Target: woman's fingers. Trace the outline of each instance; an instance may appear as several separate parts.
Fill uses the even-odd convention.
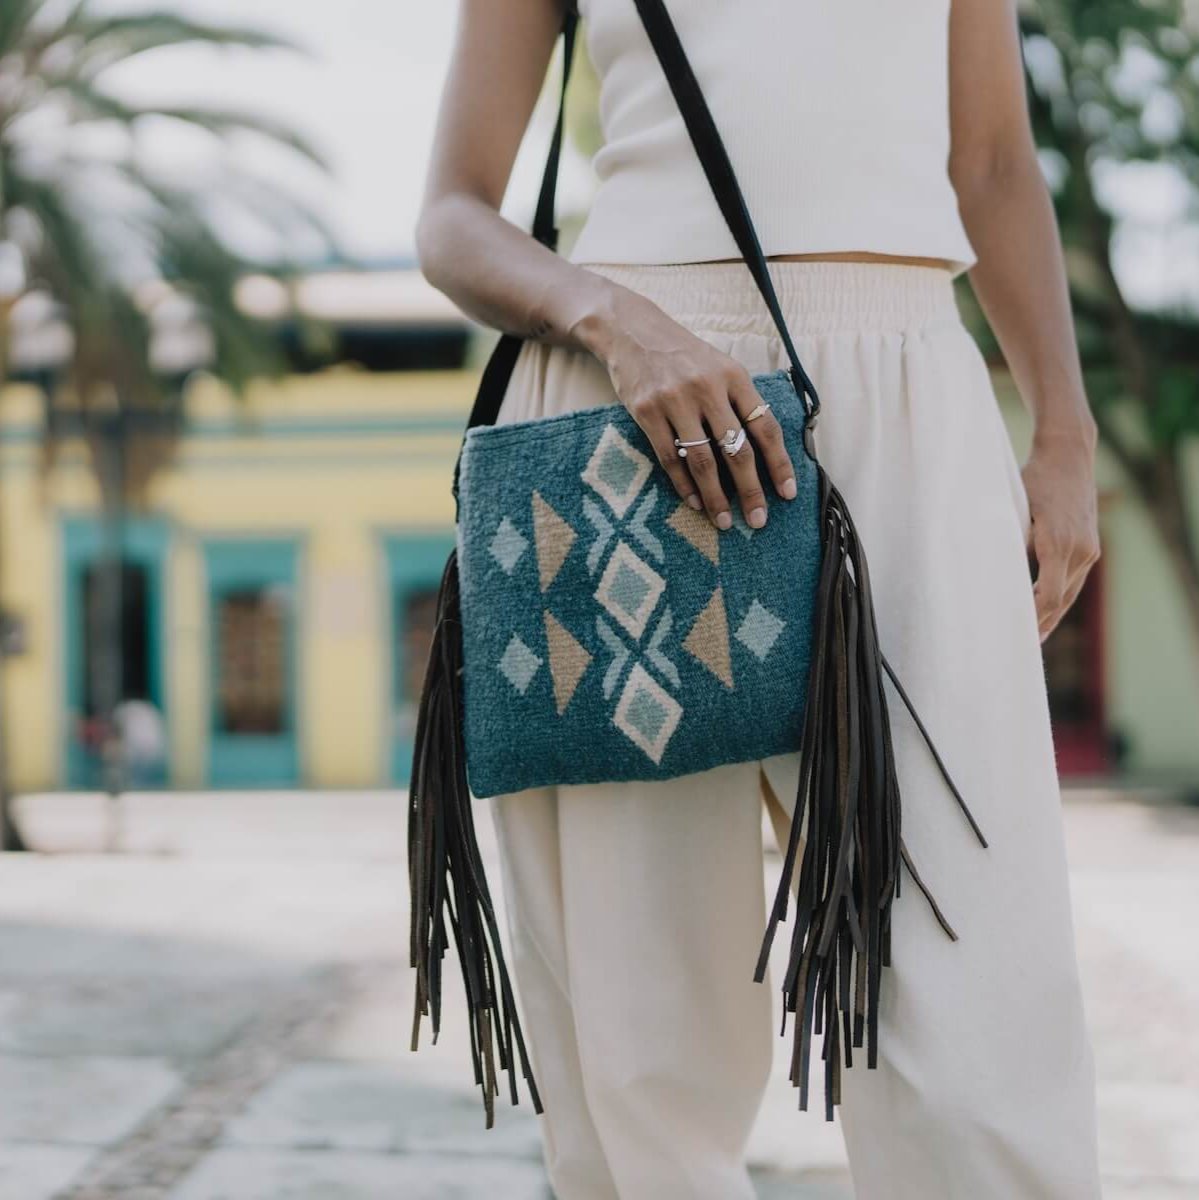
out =
[[[764,475],[769,475],[775,491],[784,499],[793,499],[797,492],[795,473],[779,423],[768,409],[748,424],[744,419],[763,403],[746,370],[731,360],[722,357],[700,373],[644,387],[635,399],[624,399],[628,410],[651,441],[657,457],[678,495],[695,509],[706,511],[713,524],[723,531],[733,526],[730,498],[733,491],[749,528],[761,528],[768,520],[768,507],[763,487]],[[730,431],[739,442],[737,454],[726,453],[721,442]],[[759,470],[759,453],[766,470]]]
[[[680,421],[676,435],[681,441],[699,443],[687,447],[686,468],[697,489],[708,516],[720,530],[731,529],[732,521],[729,502],[725,495],[720,478],[713,444],[708,433],[701,425],[697,416],[692,416],[686,421]]]
[[[729,388],[730,398],[739,418],[754,442],[778,495],[785,499],[794,499],[797,493],[794,467],[786,448],[781,426],[772,412],[767,411],[746,424],[745,418],[762,403],[762,398],[753,386],[747,372],[735,372]]]
[[[1034,551],[1037,563],[1037,576],[1033,587],[1039,631],[1042,643],[1052,633],[1078,597],[1094,559],[1065,541],[1046,535],[1038,538],[1034,522],[1033,537]]]
[[[679,497],[698,512],[703,509],[703,503],[697,491],[695,483],[674,443],[675,431],[665,416],[655,411],[641,415],[639,423],[650,440],[660,464],[668,476]]]
[[[758,471],[755,453],[747,432],[740,436],[744,426],[727,397],[714,397],[706,414],[708,424],[714,435],[714,443],[730,472],[745,521],[750,528],[758,529],[765,525],[767,518],[766,501]],[[742,442],[736,454],[727,454],[722,441],[730,435]]]

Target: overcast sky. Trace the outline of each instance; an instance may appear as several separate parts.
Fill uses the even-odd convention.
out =
[[[314,140],[331,162],[335,175],[330,182],[285,160],[260,156],[255,166],[289,182],[328,214],[348,251],[369,260],[411,257],[413,229],[432,137],[435,113],[454,30],[457,0],[156,0],[153,7],[171,7],[208,21],[250,25],[276,31],[307,47],[308,55],[173,51],[154,53],[113,77],[120,90],[138,97],[225,104],[284,117]],[[1177,229],[1190,196],[1149,167],[1110,184],[1122,210],[1137,217],[1118,244],[1117,263],[1134,303],[1196,295],[1199,235]],[[550,115],[544,106],[530,131],[510,189],[508,211],[518,219],[530,210]],[[199,142],[182,137],[175,128],[157,133],[156,154],[185,171],[207,152]],[[567,164],[564,177],[565,203],[572,208],[584,203],[591,181],[588,167],[576,159]],[[127,10],[142,0],[96,0],[105,8]]]

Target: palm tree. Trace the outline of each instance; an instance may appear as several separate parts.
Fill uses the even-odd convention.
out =
[[[88,0],[3,0],[0,4],[0,251],[19,256],[27,282],[24,294],[52,302],[73,348],[47,394],[47,451],[63,436],[85,436],[91,442],[109,538],[99,591],[101,666],[96,679],[99,710],[109,716],[120,699],[121,525],[127,500],[169,447],[183,373],[198,362],[239,391],[252,377],[281,369],[271,330],[246,316],[235,301],[239,280],[264,268],[233,248],[221,234],[233,209],[242,227],[275,237],[271,261],[287,262],[286,248],[326,239],[319,221],[278,187],[235,167],[228,156],[202,178],[180,183],[155,172],[144,152],[143,129],[172,126],[229,142],[257,137],[320,165],[319,155],[295,131],[261,116],[225,108],[134,104],[123,100],[113,81],[119,67],[150,53],[184,46],[259,51],[293,49],[274,34],[208,25],[166,12],[99,13]],[[0,691],[0,845],[19,845],[8,804]],[[0,297],[0,388],[20,365],[9,352],[11,304]],[[119,757],[111,754],[110,791],[119,790]],[[191,349],[181,357],[177,352],[181,338]]]

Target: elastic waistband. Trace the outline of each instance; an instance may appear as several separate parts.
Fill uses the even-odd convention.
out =
[[[951,274],[940,268],[894,264],[779,261],[768,266],[789,330],[796,336],[846,332],[911,330],[947,320],[959,322]],[[772,334],[775,328],[752,276],[744,263],[632,264],[580,263],[587,268],[645,296],[688,328]]]

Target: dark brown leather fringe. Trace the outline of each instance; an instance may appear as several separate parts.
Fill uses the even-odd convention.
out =
[[[825,1112],[830,1121],[841,1096],[840,1062],[852,1066],[852,1050],[865,1045],[868,1068],[877,1067],[879,994],[882,968],[890,964],[891,904],[900,893],[900,864],[904,863],[948,936],[957,938],[912,863],[901,835],[901,807],[883,679],[888,675],[915,720],[953,794],[981,844],[987,844],[904,691],[881,653],[866,560],[845,501],[824,471],[819,467],[822,563],[813,618],[813,645],[800,754],[800,779],[784,864],[754,977],[760,982],[765,976],[775,931],[786,916],[801,834],[806,836],[796,889],[796,912],[783,988],[785,1035],[787,1013],[795,1014],[791,1081],[799,1090],[799,1108],[807,1110],[812,1037],[823,1034]]]
[[[430,658],[417,718],[408,823],[409,878],[411,897],[410,960],[417,973],[411,1049],[417,1049],[422,1016],[430,1016],[435,1044],[440,1028],[443,960],[452,931],[465,986],[475,1080],[482,1090],[488,1129],[494,1124],[494,1099],[499,1093],[497,1069],[508,1072],[512,1104],[519,1103],[514,1048],[536,1112],[543,1111],[528,1058],[473,823],[471,794],[467,783],[463,715],[460,589],[456,554],[451,554],[441,580]]]

